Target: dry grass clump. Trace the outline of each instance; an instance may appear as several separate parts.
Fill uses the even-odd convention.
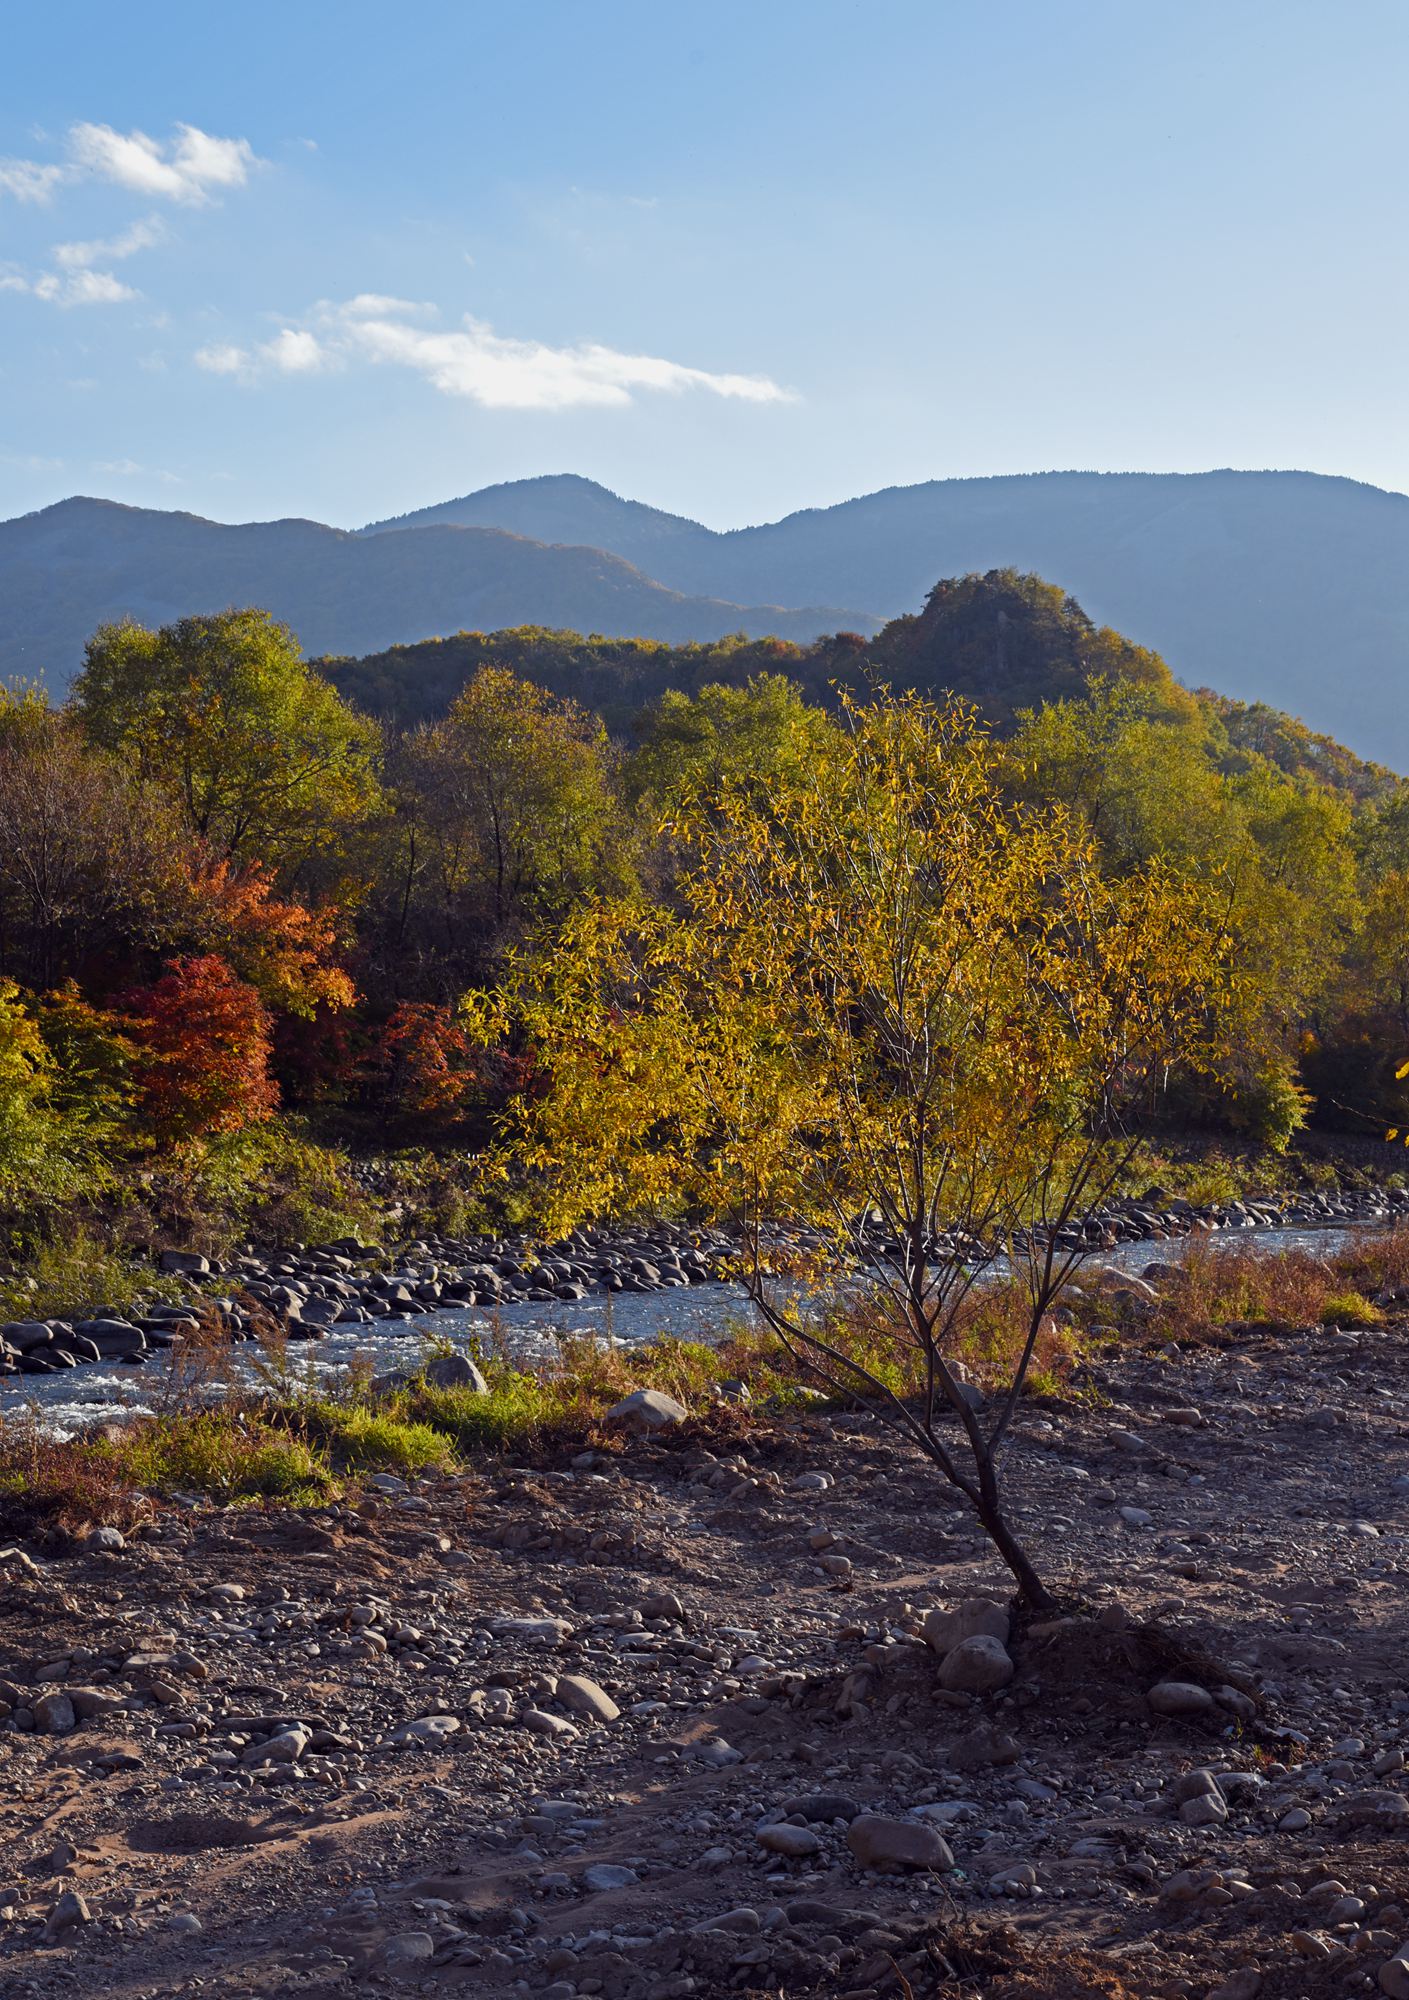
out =
[[[1234,1322],[1264,1322],[1289,1326],[1315,1324],[1336,1280],[1330,1263],[1308,1251],[1294,1250],[1268,1256],[1251,1245],[1217,1249],[1206,1239],[1194,1239],[1181,1260],[1179,1278],[1159,1280],[1160,1302],[1145,1327],[1160,1339],[1191,1339],[1205,1336]]]
[[[1204,1339],[1233,1323],[1253,1323],[1302,1328],[1319,1325],[1371,1328],[1384,1322],[1384,1310],[1374,1302],[1377,1295],[1409,1287],[1409,1224],[1363,1236],[1327,1256],[1302,1248],[1268,1254],[1252,1242],[1221,1246],[1211,1237],[1195,1237],[1186,1244],[1178,1263],[1179,1276],[1158,1279],[1159,1305],[1138,1323],[1142,1336],[1162,1341]]]

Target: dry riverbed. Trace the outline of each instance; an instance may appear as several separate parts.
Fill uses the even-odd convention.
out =
[[[656,2000],[692,1995],[1184,1995],[1269,2000],[1409,1990],[1409,1776],[1409,1328],[1397,1320],[1372,1334],[1244,1328],[1167,1358],[1137,1352],[1096,1372],[1092,1400],[1068,1407],[1024,1404],[1008,1462],[1024,1528],[1058,1586],[1085,1594],[1087,1613],[1013,1631],[1014,1678],[987,1696],[946,1688],[922,1623],[931,1608],[1009,1596],[1002,1570],[907,1452],[863,1418],[820,1414],[744,1424],[735,1414],[549,1465],[375,1483],[362,1500],[313,1511],[162,1507],[125,1538],[108,1529],[69,1551],[31,1543],[0,1556],[0,1994],[149,2000],[410,1993]],[[1149,1691],[1171,1681],[1203,1690],[1188,1713],[1156,1713]]]

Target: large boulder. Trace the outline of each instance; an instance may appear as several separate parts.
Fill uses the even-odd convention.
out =
[[[426,1364],[422,1372],[427,1385],[438,1388],[464,1388],[477,1395],[489,1395],[489,1384],[480,1369],[470,1357],[459,1353],[434,1355]]]
[[[979,1633],[964,1639],[946,1654],[939,1671],[940,1684],[947,1690],[957,1692],[988,1693],[1003,1687],[1014,1677],[1014,1664],[1005,1647],[995,1636]]]
[[[161,1273],[184,1276],[203,1276],[209,1274],[211,1267],[208,1259],[200,1254],[171,1249],[161,1251],[158,1261],[158,1268]]]
[[[1206,1689],[1196,1684],[1176,1681],[1164,1681],[1152,1686],[1146,1696],[1149,1707],[1157,1714],[1172,1717],[1189,1717],[1207,1715],[1215,1706],[1213,1697]]]
[[[684,1406],[663,1391],[643,1389],[634,1392],[622,1399],[606,1413],[606,1422],[628,1430],[637,1435],[649,1435],[674,1426],[687,1418],[688,1413]]]
[[[989,1636],[1006,1645],[1010,1635],[1010,1618],[1006,1607],[994,1601],[980,1597],[973,1597],[950,1609],[934,1608],[925,1615],[922,1629],[926,1643],[942,1659],[963,1641],[975,1636]]]
[[[52,1342],[52,1328],[47,1321],[22,1321],[0,1324],[0,1337],[8,1346],[21,1353],[26,1353]]]
[[[950,1870],[954,1864],[953,1854],[944,1839],[932,1828],[918,1821],[902,1821],[875,1814],[864,1814],[852,1821],[846,1836],[849,1848],[861,1867],[882,1872],[897,1872],[905,1870]]]

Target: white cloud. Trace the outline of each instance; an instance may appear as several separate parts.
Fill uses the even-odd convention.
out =
[[[141,294],[137,290],[123,283],[110,272],[80,269],[69,275],[58,296],[58,303],[65,306],[120,303],[138,298]]]
[[[123,135],[109,125],[82,123],[71,128],[68,145],[76,168],[143,194],[191,204],[208,202],[212,190],[243,186],[253,167],[261,164],[247,140],[218,138],[188,124],[177,124],[174,139],[163,144],[138,130]]]
[[[65,269],[84,268],[100,262],[118,261],[156,245],[161,239],[163,232],[159,220],[153,217],[136,223],[116,238],[101,240],[65,242],[55,245],[51,253],[55,261]]]
[[[582,406],[621,407],[631,403],[636,390],[676,394],[692,390],[757,403],[792,401],[790,393],[766,376],[713,372],[652,356],[625,353],[596,342],[560,347],[498,335],[488,324],[467,316],[461,330],[437,333],[382,318],[358,318],[347,321],[347,338],[369,360],[409,367],[445,394],[470,400],[485,408],[555,410]]]
[[[20,202],[45,203],[65,176],[65,170],[57,164],[46,164],[20,159],[0,159],[0,192],[10,194]]]
[[[499,335],[488,324],[467,316],[459,329],[445,331],[406,323],[434,312],[433,307],[374,293],[362,293],[341,304],[322,302],[310,314],[317,329],[284,327],[276,337],[251,349],[220,342],[201,348],[194,357],[198,368],[250,382],[270,373],[302,376],[359,361],[408,368],[444,394],[474,402],[484,408],[549,411],[580,407],[624,407],[640,392],[674,394],[697,392],[760,404],[794,401],[795,395],[767,376],[707,370],[654,356],[626,353],[596,342],[561,347]]]
[[[407,367],[444,394],[473,401],[485,408],[550,410],[629,406],[636,391],[678,394],[692,390],[761,404],[794,400],[789,392],[766,376],[709,371],[653,356],[625,353],[595,342],[563,348],[499,335],[486,323],[467,317],[461,330],[441,331],[405,324],[433,309],[380,294],[364,293],[339,306],[325,303],[315,310],[322,336],[289,328],[253,351],[221,343],[201,350],[195,359],[207,371],[250,379],[269,368],[284,374],[311,373],[348,358]]]
[[[180,476],[168,470],[149,466],[127,457],[115,460],[94,461],[93,470],[109,476],[123,478],[139,477],[157,480],[169,484],[181,483]]]
[[[122,283],[114,274],[80,267],[62,275],[52,272],[41,272],[33,278],[11,268],[0,273],[0,290],[25,293],[43,302],[66,308],[77,306],[114,304],[136,299],[141,295],[133,288]]]
[[[434,305],[424,302],[407,301],[393,296],[376,293],[361,293],[338,307],[324,301],[318,309],[325,317],[353,319],[401,317],[435,317],[436,311]]]
[[[248,351],[230,343],[215,343],[198,350],[194,357],[196,365],[207,372],[238,377],[249,374],[252,369],[252,360]]]
[[[272,340],[250,350],[231,343],[213,343],[197,351],[194,357],[196,365],[207,372],[251,382],[268,369],[286,375],[314,374],[336,358],[321,345],[316,335],[308,330],[285,328]]]
[[[259,350],[260,356],[281,373],[298,374],[317,372],[324,366],[327,358],[316,336],[309,331],[284,328],[274,340],[263,344]]]

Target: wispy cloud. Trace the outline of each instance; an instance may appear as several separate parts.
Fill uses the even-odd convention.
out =
[[[198,350],[194,357],[196,365],[207,372],[251,382],[267,371],[285,375],[301,375],[319,372],[336,358],[320,342],[315,334],[305,329],[285,328],[274,339],[249,350],[229,343],[213,343]]]
[[[136,223],[116,238],[67,242],[55,245],[50,253],[58,265],[65,269],[87,268],[95,264],[119,261],[154,246],[162,239],[163,229],[158,218],[152,217]]]
[[[316,310],[322,317],[334,319],[403,318],[435,318],[438,310],[433,304],[406,300],[390,295],[368,292],[359,294],[339,305],[324,301]]]
[[[75,168],[141,193],[188,204],[200,204],[210,200],[213,190],[241,187],[259,162],[248,140],[216,137],[188,124],[177,124],[174,138],[163,144],[137,129],[124,135],[109,125],[82,123],[70,128],[69,151]]]
[[[160,141],[137,129],[125,134],[109,125],[85,122],[70,127],[63,161],[42,162],[25,159],[0,159],[0,192],[26,203],[46,203],[61,185],[85,177],[96,177],[144,195],[191,205],[208,203],[218,191],[244,186],[252,170],[263,164],[245,138],[220,138],[189,124],[178,123],[170,140]]]
[[[112,477],[153,479],[166,484],[181,484],[181,476],[164,468],[147,466],[128,457],[119,459],[94,461],[93,468],[96,472]]]
[[[65,177],[65,170],[61,165],[38,163],[27,159],[0,159],[0,193],[8,194],[21,202],[42,203],[47,201]]]
[[[139,298],[139,292],[123,283],[113,273],[78,267],[64,273],[44,272],[31,276],[12,268],[0,271],[0,290],[25,294],[47,303],[65,307],[115,304]]]
[[[244,377],[254,373],[253,358],[248,351],[230,343],[212,343],[198,350],[194,357],[196,365],[207,372],[235,377]]]
[[[629,353],[591,342],[562,347],[500,335],[489,324],[468,315],[457,329],[440,330],[407,322],[423,316],[430,309],[375,294],[361,294],[342,305],[323,304],[314,312],[318,330],[284,328],[276,339],[250,350],[221,343],[201,349],[194,359],[204,370],[252,381],[267,373],[304,374],[357,360],[409,369],[441,393],[491,409],[552,411],[585,407],[625,407],[640,393],[702,393],[764,405],[795,400],[792,393],[765,375],[712,371],[654,356]]]

